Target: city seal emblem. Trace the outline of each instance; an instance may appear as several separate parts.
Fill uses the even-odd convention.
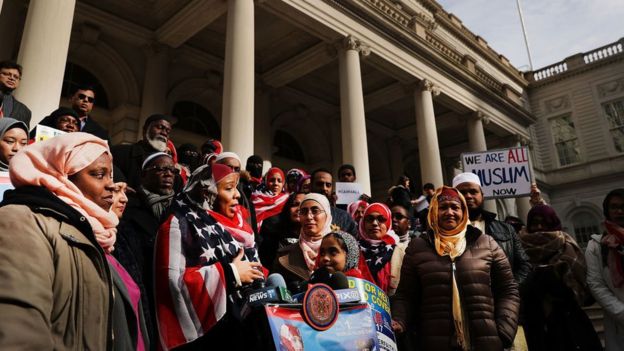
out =
[[[322,331],[329,329],[336,321],[338,317],[339,308],[336,296],[331,288],[324,284],[313,284],[308,290],[304,296],[303,301],[303,313],[305,321],[313,328],[317,330]]]

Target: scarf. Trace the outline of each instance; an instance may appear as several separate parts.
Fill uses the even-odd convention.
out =
[[[358,225],[359,237],[359,242],[364,258],[366,265],[376,284],[384,291],[388,291],[391,275],[391,259],[399,239],[391,228],[391,213],[389,209],[385,204],[379,203],[374,203],[367,206]],[[380,239],[374,239],[369,237],[365,230],[365,218],[375,211],[386,219],[386,234]]]
[[[208,210],[208,213],[223,227],[241,244],[247,249],[255,247],[255,242],[254,233],[250,225],[247,221],[249,217],[249,213],[247,209],[240,205],[237,205],[235,215],[233,218],[229,218],[219,213],[212,210]]]
[[[586,297],[586,266],[584,253],[572,237],[566,233],[561,231],[536,232],[528,233],[525,229],[518,234],[522,244],[529,258],[530,263],[534,266],[547,266],[557,272],[562,273],[561,279],[564,284],[571,289],[575,296],[576,301],[582,306]]]
[[[110,154],[107,142],[88,133],[75,132],[61,135],[29,145],[16,154],[11,161],[12,168],[8,171],[11,181],[16,188],[22,186],[42,186],[46,188],[85,217],[91,226],[97,241],[106,253],[113,252],[116,238],[116,227],[118,223],[118,219],[114,213],[104,209],[92,201],[86,198],[78,187],[67,178],[77,173],[91,164],[104,153]]]
[[[357,211],[360,207],[364,207],[365,208],[369,205],[366,201],[362,200],[358,200],[348,205],[347,210],[352,219],[356,220],[355,216]]]
[[[468,209],[464,198],[460,192],[453,188],[443,186],[437,189],[430,203],[428,218],[428,223],[434,234],[434,244],[436,252],[441,256],[449,256],[452,262],[452,311],[457,339],[458,345],[464,350],[470,350],[470,341],[468,325],[464,321],[464,312],[462,307],[456,278],[455,259],[463,254],[466,248],[466,240],[465,236],[468,223]],[[462,209],[463,215],[457,227],[451,230],[446,230],[440,227],[438,221],[438,204],[443,201],[459,201]]]
[[[622,261],[623,259],[621,251],[624,244],[624,228],[609,220],[605,220],[604,224],[606,229],[606,231],[601,240],[602,244],[607,246],[608,250],[607,264],[609,269],[613,285],[619,289],[624,283],[624,271]]]
[[[302,227],[300,231],[299,240],[299,246],[302,251],[306,265],[311,273],[316,265],[316,261],[322,240],[311,241],[305,238]],[[331,208],[328,200],[323,194],[311,193],[305,196],[301,203],[300,208],[306,201],[314,201],[318,203],[325,212],[326,216],[325,222],[323,227],[321,230],[322,236],[324,236],[331,232],[331,223],[332,221]]]
[[[151,192],[141,186],[140,189],[140,194],[149,208],[155,218],[160,219],[165,211],[167,210],[170,205],[175,193],[167,194],[163,195]]]

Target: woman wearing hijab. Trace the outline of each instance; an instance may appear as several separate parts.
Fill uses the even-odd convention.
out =
[[[108,267],[106,254],[114,249],[117,216],[109,210],[113,202],[112,158],[106,141],[85,133],[70,133],[30,145],[13,157],[9,173],[16,190],[6,191],[0,214],[0,275],[5,283],[0,285],[0,331],[0,348],[43,349],[104,350],[112,346],[112,318],[113,304],[111,273]]]
[[[263,183],[257,190],[252,193],[251,199],[254,206],[256,215],[257,227],[261,228],[263,221],[268,218],[279,214],[282,210],[288,198],[288,194],[283,192],[285,175],[279,167],[272,167],[267,172],[264,178]]]
[[[601,235],[592,235],[585,252],[587,263],[587,282],[593,296],[605,312],[604,316],[605,346],[605,351],[619,351],[624,350],[624,220],[624,188],[619,188],[608,193],[603,202],[603,210],[605,218],[604,226],[606,231]]]
[[[527,219],[527,229],[520,232],[519,237],[533,267],[533,271],[523,285],[522,294],[524,323],[523,324],[529,350],[600,350],[602,346],[589,318],[581,308],[589,292],[586,283],[586,266],[583,252],[572,237],[561,230],[561,223],[553,208],[546,205],[537,205],[529,211]]]
[[[296,283],[309,280],[311,274],[315,268],[316,262],[320,247],[322,238],[331,231],[330,227],[332,220],[330,204],[327,198],[321,194],[311,193],[305,195],[299,209],[299,216],[301,224],[301,228],[299,238],[299,242],[288,246],[279,251],[274,266],[274,271],[283,275],[287,283]]]
[[[9,169],[9,162],[18,151],[28,144],[28,128],[25,123],[8,117],[0,118],[0,171],[7,172]]]
[[[358,225],[361,219],[363,215],[364,211],[369,204],[366,201],[362,200],[358,200],[348,205],[347,210],[349,214]]]
[[[438,189],[432,199],[428,220],[431,229],[417,238],[412,239],[406,252],[401,271],[401,281],[392,301],[393,327],[398,334],[409,330],[416,348],[424,350],[461,350],[498,351],[511,346],[517,327],[519,303],[518,289],[505,254],[491,236],[482,234],[478,229],[468,225],[468,210],[463,196],[454,188],[443,187]]]
[[[395,250],[396,244],[400,241],[392,229],[391,215],[390,211],[386,205],[381,203],[372,203],[364,211],[358,226],[359,234],[358,241],[362,250],[360,269],[364,272],[369,271],[374,280],[373,282],[389,295],[393,293],[398,284],[398,281],[394,282],[392,278],[399,275],[401,262],[395,256],[399,255],[399,252]]]
[[[245,219],[245,210],[237,203],[240,195],[236,187],[240,175],[227,165],[215,163],[199,167],[193,172],[184,190],[174,200],[167,220],[160,226],[155,249],[156,304],[161,345],[163,349],[221,349],[227,347],[234,350],[243,349],[245,340],[240,322],[236,318],[232,303],[237,295],[252,282],[263,278],[262,268],[259,262],[253,232]]]
[[[291,193],[298,191],[298,185],[300,180],[308,174],[303,169],[292,168],[286,173],[285,184],[285,191]]]

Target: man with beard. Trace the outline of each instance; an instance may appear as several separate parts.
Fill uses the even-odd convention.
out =
[[[153,254],[156,237],[160,222],[166,215],[175,194],[173,188],[175,176],[179,171],[175,166],[171,156],[163,152],[157,152],[148,155],[142,165],[140,173],[140,184],[133,193],[128,193],[128,203],[118,228],[117,236],[119,242],[124,244],[117,256],[141,289],[141,295],[143,302],[148,306],[144,310],[149,334],[153,344],[157,344],[157,335],[155,313],[155,307],[153,299]]]
[[[142,165],[148,155],[157,152],[164,152],[167,148],[167,143],[174,121],[173,117],[160,114],[155,114],[148,117],[145,122],[143,128],[143,139],[133,144],[119,145],[112,147],[113,161],[116,166],[123,172],[127,180],[128,185],[133,188],[138,188],[140,184]]]
[[[31,111],[23,104],[13,97],[12,92],[19,87],[22,73],[22,66],[13,61],[4,61],[0,63],[0,117],[6,116],[23,122],[30,128],[29,124],[31,119]]]
[[[325,195],[332,204],[333,178],[331,172],[326,169],[320,168],[311,173],[311,192]],[[332,205],[331,210],[332,221],[331,225],[333,231],[341,230],[349,233],[356,237],[358,232],[356,223],[347,212]]]
[[[85,86],[80,86],[75,90],[70,98],[70,100],[72,107],[78,114],[80,121],[79,130],[83,132],[91,134],[108,141],[109,137],[108,132],[96,122],[89,115],[93,109],[95,100],[95,92],[93,86],[83,85]]]
[[[505,253],[511,265],[515,280],[521,285],[531,270],[532,269],[527,256],[521,244],[514,228],[510,225],[501,221],[496,220],[496,214],[487,211],[483,209],[483,194],[479,177],[475,173],[467,172],[455,176],[452,183],[453,187],[460,191],[464,197],[468,206],[469,214],[470,224],[486,234],[492,236]]]

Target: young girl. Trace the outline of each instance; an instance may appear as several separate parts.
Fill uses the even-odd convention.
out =
[[[358,263],[360,259],[360,249],[357,240],[351,234],[340,231],[335,231],[326,235],[322,240],[317,261],[316,268],[326,267],[330,273],[338,272],[342,272],[347,276],[369,280],[373,282],[372,276],[368,270],[362,272],[358,267]]]

